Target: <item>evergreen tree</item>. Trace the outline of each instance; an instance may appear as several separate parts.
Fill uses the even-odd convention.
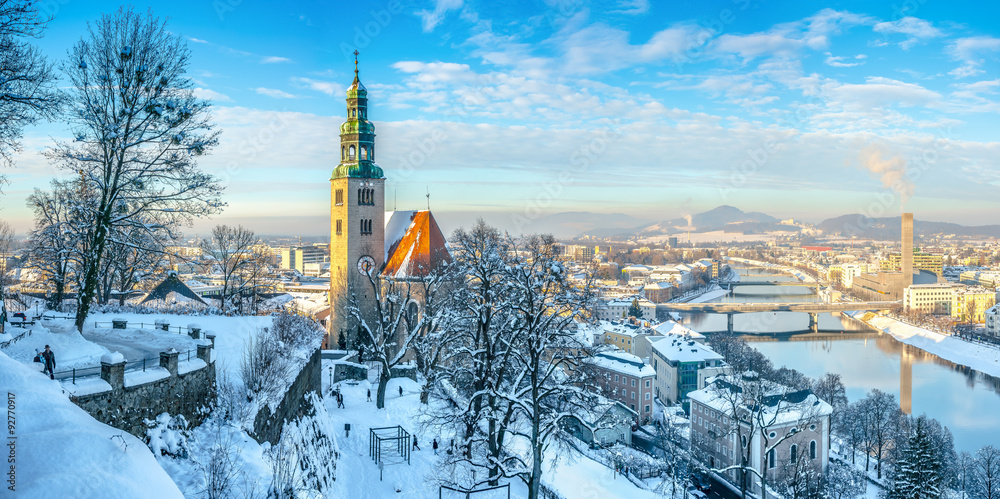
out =
[[[628,310],[628,315],[632,317],[642,318],[642,312],[637,298],[634,298]]]
[[[891,489],[888,495],[889,499],[939,499],[942,495],[942,466],[928,430],[925,415],[917,419],[914,433],[908,438],[907,445],[896,465],[896,470]]]

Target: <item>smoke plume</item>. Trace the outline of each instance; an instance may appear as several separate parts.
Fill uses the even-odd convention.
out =
[[[898,155],[886,158],[882,148],[876,145],[871,145],[863,150],[860,155],[861,165],[873,175],[878,177],[883,187],[892,190],[900,199],[901,208],[914,193],[915,186],[907,174],[907,161]]]

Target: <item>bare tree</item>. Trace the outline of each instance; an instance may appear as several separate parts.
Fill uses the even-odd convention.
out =
[[[75,273],[81,262],[81,241],[83,234],[79,231],[86,226],[79,220],[81,212],[78,208],[81,203],[87,202],[87,193],[81,190],[80,185],[64,181],[52,180],[50,191],[35,190],[27,199],[27,205],[34,215],[34,228],[30,234],[27,245],[28,265],[39,272],[47,280],[52,291],[48,306],[55,310],[60,310],[65,295],[75,278]]]
[[[414,321],[406,320],[408,306],[414,298],[414,283],[408,280],[400,280],[379,277],[374,269],[366,275],[373,298],[373,310],[366,310],[365,301],[353,296],[347,311],[358,324],[361,341],[369,346],[372,359],[378,363],[381,371],[378,384],[376,405],[379,410],[385,408],[385,390],[393,368],[401,363],[421,331],[423,318],[419,318]]]
[[[978,499],[995,499],[1000,498],[1000,450],[988,444],[976,453],[973,467],[972,496]]]
[[[24,127],[43,119],[52,118],[58,110],[60,98],[56,88],[56,80],[51,64],[47,62],[39,49],[27,42],[27,38],[40,38],[49,19],[39,12],[37,0],[0,0],[0,162],[10,162],[12,153],[20,148],[19,141]]]
[[[218,211],[222,205],[218,198],[221,188],[215,178],[197,169],[196,158],[216,146],[218,133],[212,131],[208,102],[195,98],[191,82],[185,75],[190,54],[183,38],[166,30],[166,25],[151,14],[141,15],[126,7],[115,13],[104,15],[72,49],[63,67],[73,89],[71,95],[72,112],[68,115],[75,139],[71,142],[60,142],[47,154],[61,167],[77,174],[94,194],[95,203],[86,205],[85,222],[92,228],[82,246],[86,252],[81,270],[81,285],[75,325],[81,331],[97,291],[101,259],[116,229],[129,226],[154,236],[164,232],[171,236],[177,224]]]
[[[153,237],[145,230],[136,230],[132,227],[124,227],[122,231],[117,231],[108,246],[102,266],[101,287],[100,295],[105,303],[109,302],[113,296],[117,296],[119,305],[123,305],[126,298],[143,280],[159,271],[164,269],[167,260],[163,241],[164,237]]]
[[[0,220],[0,260],[0,290],[0,301],[6,296],[6,292],[11,283],[10,280],[11,270],[8,266],[9,259],[12,255],[12,250],[14,246],[14,230],[7,221]]]
[[[217,225],[212,229],[210,238],[202,241],[203,258],[211,260],[213,271],[222,275],[222,289],[220,295],[222,311],[228,313],[240,298],[248,284],[244,277],[255,272],[253,267],[257,265],[257,256],[253,251],[253,247],[259,243],[259,239],[253,231],[242,226],[231,227],[226,225]]]
[[[878,478],[882,478],[883,468],[883,462],[890,457],[890,453],[896,446],[897,442],[898,430],[903,414],[897,401],[893,395],[875,389],[870,392],[868,396],[859,402],[860,413],[864,419],[864,437],[866,460],[866,472],[868,469],[871,456],[876,457],[876,469]]]
[[[580,388],[581,379],[576,365],[587,352],[587,347],[576,334],[576,322],[591,307],[589,287],[575,289],[569,282],[569,272],[556,257],[553,249],[555,241],[551,236],[529,236],[516,249],[519,256],[505,271],[513,294],[509,297],[514,315],[514,343],[510,349],[511,379],[497,390],[496,396],[508,402],[521,424],[506,426],[512,436],[528,447],[529,453],[510,452],[500,467],[504,476],[517,476],[528,485],[528,499],[539,498],[543,464],[547,450],[564,432],[565,420],[593,407],[593,398]]]

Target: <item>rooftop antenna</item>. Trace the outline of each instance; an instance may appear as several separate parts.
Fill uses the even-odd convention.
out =
[[[430,211],[429,202],[430,196],[429,191],[429,187],[425,186],[425,187],[427,190],[426,196],[427,200],[427,210]]]

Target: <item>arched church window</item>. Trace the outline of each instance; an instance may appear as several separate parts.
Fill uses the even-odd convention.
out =
[[[363,160],[367,160],[367,149],[365,146],[361,146],[360,151],[360,159]]]
[[[415,302],[410,302],[407,308],[407,312],[406,317],[408,324],[408,329],[412,330],[417,325],[418,319],[419,305]]]
[[[342,148],[342,160],[346,159],[346,149],[343,145]]]
[[[355,158],[356,150],[354,145],[350,145],[348,150],[349,154],[349,159],[353,160]]]

